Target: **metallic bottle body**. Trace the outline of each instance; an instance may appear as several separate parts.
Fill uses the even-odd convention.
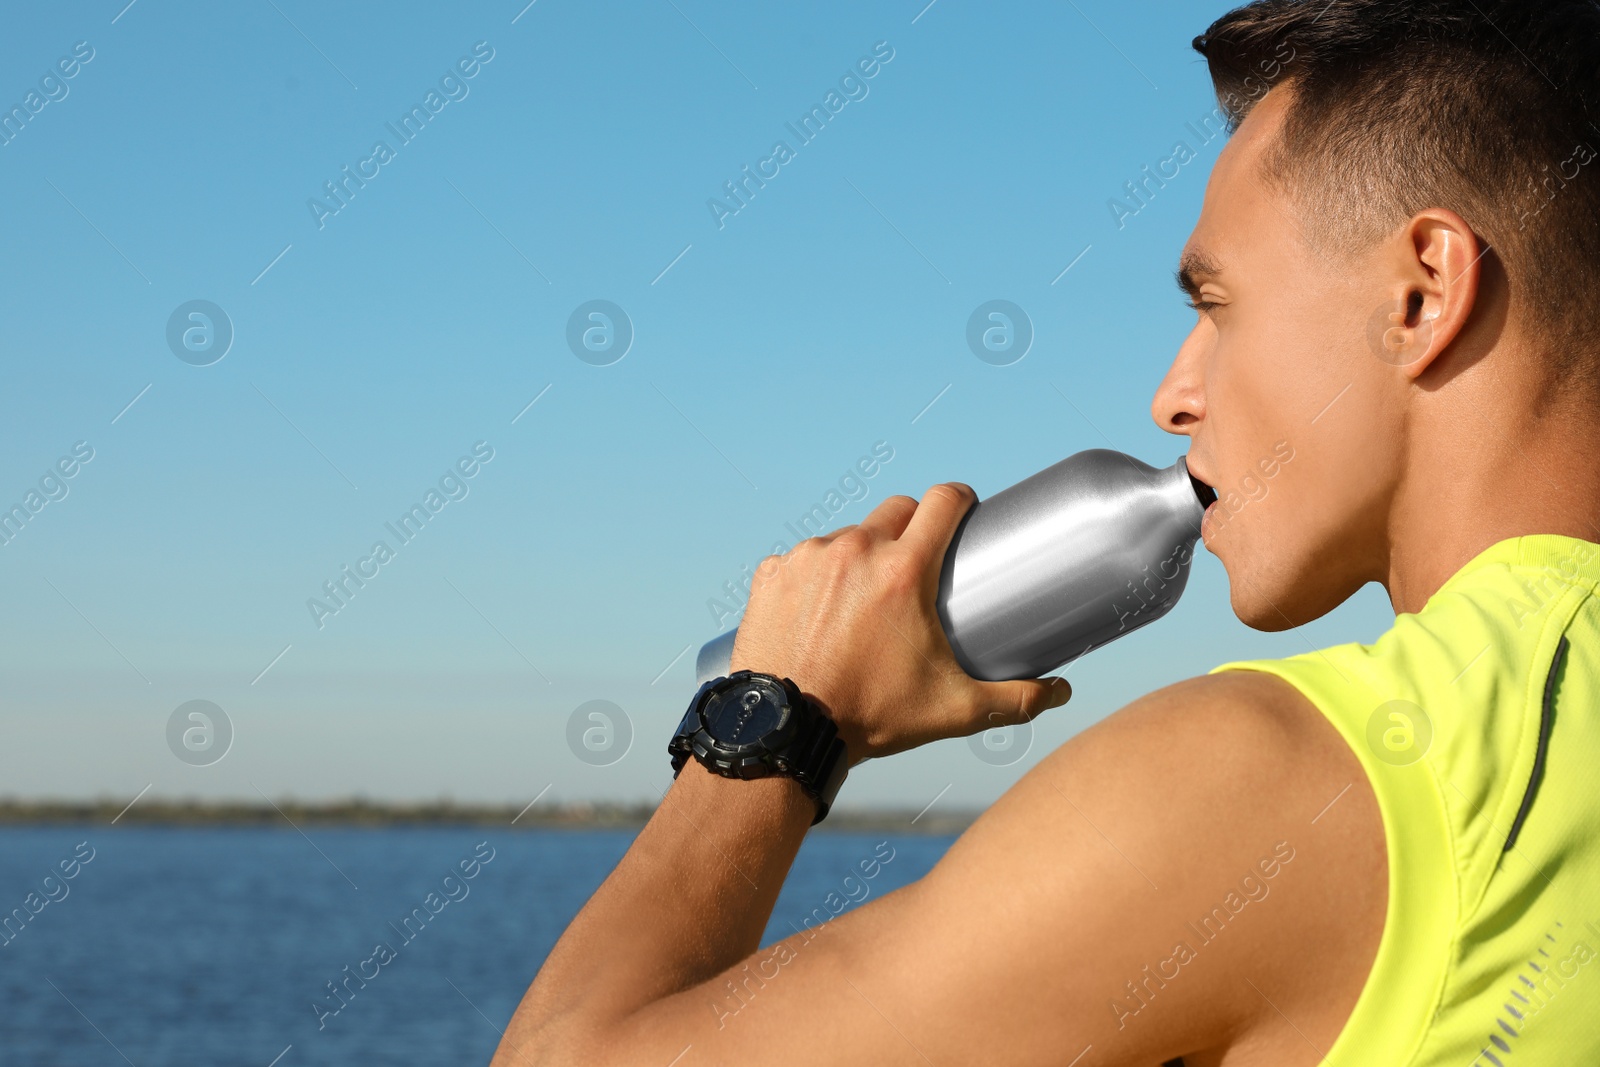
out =
[[[936,605],[958,663],[976,679],[995,680],[1038,677],[1166,614],[1182,595],[1205,507],[1215,494],[1191,481],[1182,458],[1166,470],[1154,468],[1120,452],[1098,449],[1078,453],[972,507],[957,529],[944,561]],[[697,660],[698,682],[726,673],[736,629],[704,645]]]

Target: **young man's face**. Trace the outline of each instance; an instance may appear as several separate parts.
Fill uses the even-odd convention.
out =
[[[1384,279],[1361,254],[1325,255],[1310,246],[1302,232],[1304,208],[1268,184],[1261,173],[1262,152],[1273,144],[1284,116],[1288,92],[1280,86],[1259,102],[1221,153],[1209,183],[1201,216],[1184,251],[1184,264],[1203,310],[1153,399],[1152,415],[1162,428],[1191,437],[1188,467],[1219,494],[1202,525],[1202,537],[1229,572],[1232,605],[1239,619],[1260,630],[1282,630],[1327,613],[1367,581],[1384,577],[1386,505],[1398,468],[1402,411],[1396,409],[1396,370],[1369,345],[1373,317],[1384,301]]]

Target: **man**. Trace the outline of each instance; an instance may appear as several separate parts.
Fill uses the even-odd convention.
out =
[[[1600,6],[1589,0],[1264,0],[1227,15],[1196,41],[1237,130],[1218,160],[1179,277],[1200,315],[1153,399],[1155,421],[1190,440],[1189,469],[1224,497],[1206,513],[1204,543],[1227,567],[1235,614],[1259,630],[1282,630],[1322,616],[1370,580],[1387,588],[1397,621],[1377,642],[1223,667],[1142,698],[1060,746],[985,813],[923,880],[763,950],[758,940],[823,790],[783,773],[750,781],[721,777],[690,757],[647,828],[555,947],[507,1028],[495,1065],[731,1064],[1378,1065],[1600,1064],[1600,528],[1600,300]],[[975,682],[958,669],[932,609],[942,555],[973,493],[941,484],[921,499],[888,498],[862,522],[765,561],[731,665],[792,680],[836,727],[851,763],[1036,715],[1069,697],[1062,681]],[[1237,492],[1271,469],[1270,493],[1245,503]],[[1286,441],[1294,462],[1269,466]]]

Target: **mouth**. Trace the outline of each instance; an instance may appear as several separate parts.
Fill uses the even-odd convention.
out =
[[[1218,497],[1216,491],[1203,477],[1187,466],[1187,461],[1185,466],[1188,471],[1191,484],[1202,506],[1208,509],[1217,502]]]
[[[1201,541],[1209,546],[1209,535],[1213,511],[1217,506],[1218,494],[1205,477],[1188,467],[1188,461],[1186,456],[1185,465],[1188,472],[1191,485],[1203,509],[1200,525]]]

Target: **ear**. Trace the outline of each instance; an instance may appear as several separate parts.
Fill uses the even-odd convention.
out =
[[[1397,267],[1390,302],[1375,320],[1374,350],[1414,382],[1447,350],[1469,322],[1478,298],[1481,261],[1490,249],[1460,215],[1446,209],[1430,208],[1414,216],[1396,236],[1393,248]]]

